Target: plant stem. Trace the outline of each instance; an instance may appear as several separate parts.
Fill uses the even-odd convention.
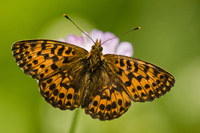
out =
[[[70,128],[69,133],[75,133],[77,122],[78,114],[80,109],[79,108],[75,110],[74,118],[72,119],[72,123]]]

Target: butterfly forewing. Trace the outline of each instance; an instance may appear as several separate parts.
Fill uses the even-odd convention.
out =
[[[107,54],[109,55],[107,55],[103,56],[105,57],[105,61],[112,70],[122,82],[125,87],[124,88],[126,92],[133,101],[143,102],[146,101],[151,101],[163,95],[171,89],[174,85],[175,81],[173,76],[164,70],[155,65],[152,64],[138,59],[124,56]]]
[[[16,61],[26,74],[38,80],[39,80],[39,85],[41,94],[47,102],[51,103],[54,107],[58,107],[61,109],[72,109],[76,108],[80,105],[81,99],[82,91],[77,84],[77,82],[81,82],[78,77],[82,78],[81,76],[83,72],[84,68],[82,67],[87,67],[86,63],[84,63],[84,58],[88,53],[87,51],[77,46],[62,42],[50,40],[27,40],[23,41],[17,42],[12,46],[13,55]],[[74,75],[73,71],[75,71],[79,76]]]

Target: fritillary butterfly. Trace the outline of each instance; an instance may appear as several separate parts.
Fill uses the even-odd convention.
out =
[[[117,118],[127,111],[131,105],[131,100],[135,102],[140,102],[151,101],[163,95],[167,92],[174,86],[175,80],[173,76],[169,73],[157,66],[147,62],[134,58],[125,56],[109,54],[103,55],[102,51],[101,42],[97,40],[93,46],[91,51],[89,52],[82,48],[68,43],[52,40],[45,40],[42,39],[38,40],[27,40],[16,42],[12,47],[13,55],[19,67],[23,69],[24,73],[30,76],[38,81],[40,92],[46,101],[50,103],[53,107],[57,107],[63,110],[69,109],[70,110],[74,110],[80,106],[85,109],[86,114],[90,114],[92,118],[97,118],[101,120],[109,120]]]

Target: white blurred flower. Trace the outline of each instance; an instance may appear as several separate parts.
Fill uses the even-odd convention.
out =
[[[115,54],[129,56],[133,56],[133,47],[131,43],[127,42],[123,42],[119,43],[119,38],[115,38],[115,39],[110,40],[105,43],[102,45],[103,49],[103,54]],[[76,45],[85,49],[90,52],[92,45],[94,45],[94,44],[87,36],[83,34],[82,36],[76,36],[72,34],[71,34],[67,36],[65,40],[63,39],[59,39],[59,41],[61,41],[66,42],[71,44]],[[108,32],[103,33],[102,31],[95,29],[93,30],[92,30],[90,34],[87,33],[94,41],[101,39],[101,42],[103,42],[111,38],[115,37],[116,36],[112,33]]]

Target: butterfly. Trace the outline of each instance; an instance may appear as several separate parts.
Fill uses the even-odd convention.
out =
[[[111,120],[119,117],[128,110],[131,105],[131,101],[138,102],[152,101],[156,98],[158,98],[170,90],[175,85],[175,79],[170,73],[155,65],[139,59],[120,55],[110,54],[103,55],[102,50],[103,50],[101,40],[95,42],[90,52],[89,52],[82,48],[68,43],[52,40],[39,39],[37,40],[25,40],[14,43],[12,47],[12,51],[16,62],[25,73],[38,81],[40,92],[44,99],[54,107],[59,108],[62,110],[74,110],[80,106],[85,109],[85,113],[90,115],[93,118],[97,118],[100,120]]]

